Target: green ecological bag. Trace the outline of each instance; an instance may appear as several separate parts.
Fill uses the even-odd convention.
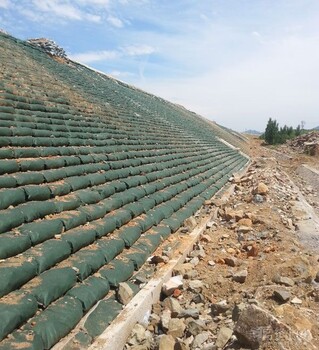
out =
[[[16,188],[18,189],[6,189],[0,190],[0,210],[5,209],[6,209],[10,206],[15,206],[19,204],[24,203],[26,200],[26,195],[25,191],[21,188]]]
[[[81,301],[84,314],[95,304],[101,299],[105,297],[109,291],[110,287],[108,281],[95,275],[89,277],[81,283],[79,283],[70,290],[67,295],[74,297]]]
[[[106,263],[108,263],[114,259],[118,254],[122,252],[125,246],[125,245],[124,241],[120,238],[112,237],[108,237],[104,238],[98,239],[96,243],[102,252],[104,256]]]
[[[122,254],[123,257],[133,262],[135,270],[138,270],[146,261],[148,257],[148,252],[143,250],[138,247],[130,247],[132,248]]]
[[[96,235],[97,233],[94,227],[88,226],[83,226],[81,227],[72,229],[63,233],[62,237],[61,238],[62,240],[67,242],[71,247],[73,253],[86,246],[87,246],[95,241]]]
[[[61,220],[57,219],[44,219],[41,221],[39,221],[22,225],[18,230],[22,235],[27,235],[31,241],[32,245],[36,245],[49,239],[54,237],[56,235],[60,234],[63,230],[63,224]]]
[[[105,267],[101,268],[98,272],[102,277],[107,279],[111,287],[118,287],[118,284],[127,280],[131,277],[134,271],[134,265],[132,261],[128,259],[122,259],[118,257],[119,258],[116,258],[112,261]]]
[[[1,234],[0,237],[0,259],[5,259],[13,256],[23,252],[31,247],[31,241],[28,235],[16,233],[17,232],[8,232],[10,233]]]
[[[0,284],[0,297],[13,291],[17,289],[27,282],[31,279],[35,277],[37,273],[37,263],[33,260],[25,256],[19,257],[13,257],[0,262],[0,277],[1,275]]]
[[[122,239],[124,242],[126,247],[131,247],[136,240],[140,237],[142,230],[140,226],[136,223],[131,223],[122,227],[118,230],[118,237]]]
[[[47,271],[46,271],[39,276],[33,279],[22,287],[21,290],[29,295],[33,296],[41,306],[45,308],[55,300],[62,296],[75,285],[77,279],[76,272],[71,268],[53,268]]]
[[[97,306],[92,313],[90,313],[84,324],[84,328],[91,337],[94,338],[98,336],[103,333],[106,328],[116,317],[120,313],[122,309],[122,305],[113,298],[108,298],[110,299],[100,301]]]
[[[85,280],[88,276],[95,272],[105,264],[105,259],[103,253],[100,248],[96,245],[92,245],[82,249],[77,252],[64,262],[63,262],[62,266],[67,266],[75,269],[77,273],[78,280],[81,281]]]
[[[1,316],[0,329],[0,341],[5,337],[11,332],[25,322],[36,313],[38,307],[36,299],[31,295],[26,294],[20,291],[16,291],[11,293],[0,299],[0,312]]]
[[[38,315],[30,319],[28,323],[23,328],[23,330],[30,330],[41,337],[44,345],[44,349],[49,349],[72,330],[81,319],[83,316],[82,304],[79,300],[70,296],[64,296],[51,305],[45,310]]]
[[[112,232],[116,229],[117,225],[116,224],[116,219],[111,216],[108,214],[103,218],[92,223],[91,225],[92,229],[93,227],[97,233],[97,236],[100,237],[106,236],[108,234]]]
[[[18,330],[14,332],[7,338],[1,342],[0,343],[0,350],[11,350],[15,349],[32,350],[42,350],[44,349],[44,345],[41,337],[33,332],[34,331],[24,331]]]
[[[39,274],[63,260],[70,256],[71,252],[71,246],[66,242],[61,240],[55,239],[51,239],[32,248],[25,252],[25,256],[31,258],[37,265],[38,274]]]

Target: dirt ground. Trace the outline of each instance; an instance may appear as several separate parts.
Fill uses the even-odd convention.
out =
[[[148,324],[135,326],[125,348],[137,350],[148,349],[172,350],[181,349],[202,349],[206,350],[229,349],[289,349],[294,350],[319,349],[319,232],[313,224],[313,218],[302,204],[304,200],[311,204],[315,212],[319,207],[319,194],[316,190],[312,179],[303,178],[296,173],[301,164],[307,164],[314,168],[318,168],[318,158],[297,154],[286,149],[284,153],[263,147],[259,139],[251,137],[250,154],[252,161],[246,173],[241,176],[234,176],[231,180],[233,192],[228,198],[224,196],[208,201],[202,210],[195,218],[198,223],[208,212],[211,218],[201,239],[185,262],[175,270],[175,274],[183,277],[181,286],[163,296],[163,300],[155,305]],[[302,234],[307,235],[307,239],[303,239]]]

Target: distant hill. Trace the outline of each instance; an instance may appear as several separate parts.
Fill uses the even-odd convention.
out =
[[[319,126],[318,126],[314,128],[312,129],[314,130],[319,130]]]
[[[262,133],[258,131],[254,130],[246,130],[242,133],[246,134],[255,135],[261,135]]]

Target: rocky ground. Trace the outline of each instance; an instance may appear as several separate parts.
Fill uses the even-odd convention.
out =
[[[202,349],[206,350],[229,349],[289,349],[294,350],[319,349],[319,247],[315,245],[307,246],[302,245],[298,233],[298,223],[302,216],[296,213],[295,204],[301,201],[304,193],[312,203],[317,203],[317,193],[306,181],[296,174],[295,170],[305,158],[300,159],[293,153],[283,160],[273,151],[260,147],[258,139],[252,139],[251,155],[252,161],[247,172],[242,177],[236,176],[232,179],[233,192],[228,198],[224,197],[207,202],[203,210],[210,213],[211,218],[200,240],[184,263],[176,267],[173,278],[163,286],[162,300],[155,304],[147,323],[135,325],[124,349],[138,350],[147,349],[169,350],[184,349]],[[165,264],[166,259],[158,259],[159,264]],[[317,165],[318,159],[307,159]],[[197,222],[202,216],[199,212]]]

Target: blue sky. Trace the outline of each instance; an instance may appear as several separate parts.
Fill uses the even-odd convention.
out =
[[[281,124],[296,126],[303,120],[308,128],[319,126],[319,0],[313,0],[93,0],[0,0],[0,28],[21,39],[44,37],[52,39],[65,49],[70,57],[76,60],[150,92],[177,103],[221,124],[239,131],[254,129],[263,131],[269,117],[275,118]]]

